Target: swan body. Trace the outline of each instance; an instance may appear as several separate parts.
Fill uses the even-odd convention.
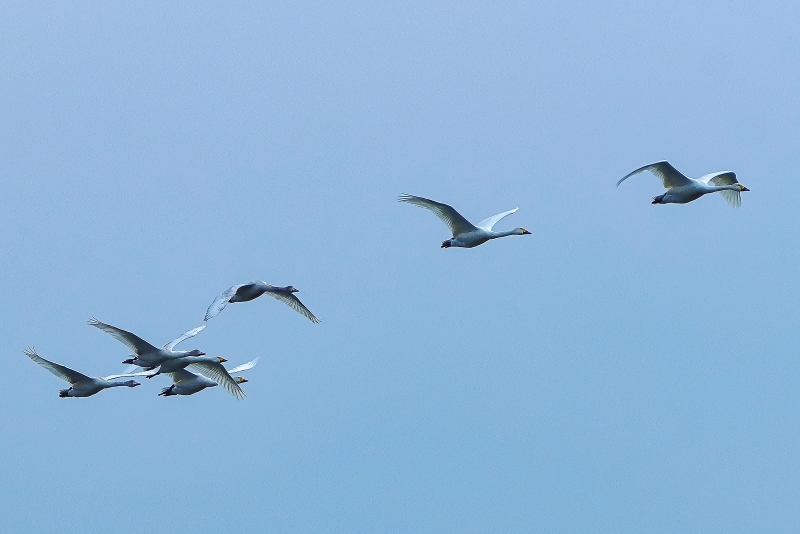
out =
[[[472,248],[482,244],[489,240],[512,235],[528,235],[532,233],[523,228],[516,228],[512,230],[496,232],[492,230],[496,223],[507,216],[517,212],[517,208],[487,218],[474,225],[466,219],[451,206],[421,197],[403,194],[397,199],[402,202],[407,202],[417,206],[425,208],[431,211],[445,223],[451,230],[453,237],[443,242],[441,248],[459,247],[466,248]]]
[[[726,201],[731,205],[737,208],[741,206],[740,193],[750,190],[737,181],[735,173],[731,171],[721,171],[705,175],[698,179],[689,178],[681,173],[666,161],[660,161],[640,167],[619,180],[617,187],[629,177],[645,171],[649,171],[661,179],[664,187],[668,189],[664,194],[654,197],[652,204],[664,204],[673,203],[684,204],[695,200],[708,193],[720,192]]]
[[[200,374],[196,374],[185,370],[180,370],[170,373],[174,383],[160,392],[158,396],[191,395],[209,387],[217,386],[218,382]],[[229,375],[235,373],[250,369],[256,365],[258,358],[252,361],[228,370]],[[244,377],[235,377],[233,380],[238,384],[249,382]]]
[[[91,318],[87,323],[108,333],[134,351],[134,357],[123,361],[122,363],[136,365],[148,369],[152,369],[171,359],[188,356],[205,356],[204,352],[198,350],[184,351],[175,351],[171,347],[185,339],[190,332],[202,330],[201,328],[191,330],[179,338],[161,348],[156,347],[132,333]]]
[[[33,347],[24,350],[25,355],[58,377],[70,383],[71,388],[59,391],[59,397],[88,397],[108,388],[125,386],[130,387],[135,387],[141,384],[133,380],[123,381],[112,381],[113,377],[100,378],[87,376],[74,370],[43,358],[38,355]]]
[[[300,291],[292,286],[278,287],[259,280],[243,284],[236,285],[229,288],[216,298],[208,308],[204,320],[207,321],[221,312],[228,303],[247,302],[266,294],[288,305],[316,324],[320,322],[293,293]]]

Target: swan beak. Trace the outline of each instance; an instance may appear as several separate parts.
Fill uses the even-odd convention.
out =
[[[139,386],[142,384],[138,382],[134,382],[132,386],[130,387],[134,387]]]
[[[121,362],[124,364],[134,364],[134,359],[128,359],[124,361]]]
[[[532,233],[526,230],[527,229],[522,228],[523,234],[524,235],[529,235]]]
[[[741,191],[750,191],[747,187],[743,186],[741,187]]]
[[[248,380],[242,377],[237,377],[238,383],[244,383],[248,382]]]
[[[220,363],[223,363],[228,361],[228,360],[222,357],[218,357]]]

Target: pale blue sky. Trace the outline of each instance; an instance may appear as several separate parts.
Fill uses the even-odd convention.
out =
[[[498,3],[252,3],[58,2],[48,6],[12,0],[0,5],[0,237],[4,310],[0,338],[5,384],[0,390],[0,517],[16,531],[168,532],[797,532],[800,528],[800,395],[797,351],[798,189],[795,173],[800,127],[800,8],[796,1]],[[157,398],[167,378],[85,399],[59,399],[62,383],[25,357],[22,349],[34,344],[41,355],[95,376],[116,372],[128,353],[123,345],[85,323],[91,315],[160,344],[201,323],[207,305],[227,286],[257,278],[299,288],[301,300],[323,321],[318,326],[269,298],[229,307],[185,347],[227,357],[233,365],[260,356],[240,403],[219,387],[191,397]],[[646,174],[613,187],[626,172],[662,158],[691,176],[732,169],[749,189],[738,211],[713,195],[684,206],[652,206],[661,183]],[[519,206],[498,228],[527,227],[533,236],[509,237],[471,250],[439,249],[448,231],[431,213],[395,201],[401,192],[448,202],[473,221]]]

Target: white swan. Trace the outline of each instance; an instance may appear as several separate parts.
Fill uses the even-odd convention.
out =
[[[407,202],[430,210],[446,224],[451,230],[453,237],[443,242],[440,248],[458,247],[471,248],[482,244],[491,239],[514,235],[527,235],[532,233],[523,228],[516,228],[512,230],[496,232],[492,230],[493,226],[504,217],[516,212],[518,208],[501,213],[480,221],[477,225],[473,225],[449,205],[420,197],[403,194],[397,199],[402,202]]]
[[[213,387],[219,384],[217,382],[201,374],[195,374],[185,370],[181,370],[170,373],[174,383],[160,392],[158,396],[191,395],[209,387]],[[256,359],[226,371],[231,374],[251,369],[258,363],[258,357]],[[237,384],[249,382],[244,377],[235,377],[234,379]]]
[[[92,318],[87,323],[104,331],[133,350],[135,357],[124,361],[121,363],[136,365],[148,369],[152,369],[160,365],[167,360],[187,356],[205,356],[204,352],[198,350],[184,351],[176,351],[171,349],[178,343],[202,330],[199,326],[161,348],[156,347],[132,333],[101,322],[96,319]]]
[[[676,203],[683,204],[695,200],[708,193],[719,192],[730,205],[737,208],[741,206],[740,193],[750,190],[737,181],[735,173],[731,171],[721,171],[705,175],[698,179],[693,179],[684,175],[666,161],[660,161],[643,166],[635,170],[618,181],[617,186],[629,177],[645,171],[649,171],[661,179],[664,187],[667,188],[667,192],[653,198],[652,204],[659,204]]]
[[[292,286],[280,287],[271,285],[259,280],[245,284],[241,284],[230,287],[215,299],[209,307],[203,320],[207,321],[221,312],[228,303],[244,302],[252,300],[266,294],[288,305],[303,315],[316,324],[320,322],[302,303],[294,294],[299,291]]]
[[[59,397],[86,397],[94,395],[104,389],[123,386],[132,387],[140,386],[140,383],[130,380],[122,382],[118,381],[111,381],[115,376],[103,378],[90,377],[66,367],[43,358],[38,355],[33,347],[24,350],[24,354],[45,368],[58,377],[70,383],[71,388],[59,391]]]

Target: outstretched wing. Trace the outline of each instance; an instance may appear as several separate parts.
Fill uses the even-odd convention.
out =
[[[201,331],[207,326],[205,324],[190,330],[186,332],[179,337],[175,339],[164,345],[164,348],[168,350],[172,350],[175,346],[189,338],[193,337]]]
[[[721,172],[712,173],[699,178],[707,184],[711,183],[718,186],[738,184],[738,181],[734,172],[730,171],[719,171]],[[741,207],[741,198],[740,191],[726,190],[720,192],[724,199],[732,206],[736,208]]]
[[[221,312],[225,307],[231,298],[239,288],[246,284],[240,284],[231,287],[226,290],[214,300],[207,310],[204,320],[207,321]]]
[[[238,366],[227,370],[227,372],[231,375],[235,373],[241,372],[253,368],[258,362],[259,358],[258,357],[253,360],[244,364]]]
[[[43,358],[38,355],[33,347],[25,349],[24,353],[35,362],[42,366],[58,377],[72,384],[78,383],[78,382],[91,380],[91,378],[83,374],[61,365],[50,361]]]
[[[313,315],[314,314],[292,293],[282,290],[273,291],[269,290],[264,293],[288,305],[303,315],[317,325],[321,321]]]
[[[507,216],[516,212],[520,208],[514,208],[514,209],[489,217],[479,222],[476,226],[483,229],[491,231],[494,225],[499,221]]]
[[[114,380],[118,378],[126,377],[147,376],[155,374],[158,371],[154,370],[150,371],[144,371],[133,373],[126,373],[110,375],[102,378],[105,380]]]
[[[617,187],[625,180],[630,177],[644,171],[649,171],[661,179],[664,187],[668,189],[693,184],[692,180],[681,173],[666,161],[661,161],[646,165],[640,168],[635,170],[618,181]]]
[[[113,336],[114,338],[123,343],[133,350],[137,355],[149,352],[158,352],[157,348],[139,337],[132,333],[101,322],[92,317],[87,323],[98,328]]]
[[[431,211],[444,222],[450,229],[454,237],[459,234],[473,231],[477,229],[474,225],[467,220],[452,207],[446,204],[440,203],[426,198],[403,194],[397,199],[402,202],[407,202],[417,206],[425,208]]]
[[[213,380],[223,387],[236,398],[240,399],[246,396],[244,392],[237,383],[230,375],[226,369],[220,363],[202,362],[198,362],[188,365],[193,369],[198,371],[209,378]]]

